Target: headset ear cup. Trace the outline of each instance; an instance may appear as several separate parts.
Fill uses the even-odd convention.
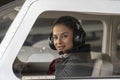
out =
[[[85,43],[85,36],[86,34],[82,27],[82,26],[78,20],[74,19],[73,18],[73,22],[75,22],[76,26],[75,34],[73,35],[74,37],[73,42],[74,46],[76,46],[81,45]]]
[[[74,38],[74,42],[76,43],[80,43],[81,41],[80,40],[80,36],[78,35],[77,34]]]
[[[82,31],[80,40],[82,44],[85,44],[85,37],[86,35],[84,31]]]
[[[78,31],[78,33],[74,35],[74,39],[73,40],[74,46],[80,45],[81,44],[85,44],[85,32],[83,31]]]
[[[49,45],[51,49],[56,50],[55,45],[54,47],[54,42],[52,37],[52,33],[51,33],[49,38],[48,39]]]

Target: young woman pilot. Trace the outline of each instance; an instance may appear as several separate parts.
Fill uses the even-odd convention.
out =
[[[90,46],[89,44],[85,44],[85,38],[86,34],[82,27],[80,23],[75,17],[69,16],[61,16],[55,21],[52,27],[52,31],[49,38],[49,44],[52,50],[57,50],[60,56],[59,58],[53,60],[50,65],[49,67],[48,74],[55,74],[56,78],[75,77],[88,76],[91,76],[92,72],[93,66],[94,65],[92,59],[91,61],[90,52]]]

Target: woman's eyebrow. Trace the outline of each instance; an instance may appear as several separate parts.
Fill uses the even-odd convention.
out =
[[[61,32],[57,34],[53,34],[53,36],[59,35],[68,34],[70,32]]]
[[[62,32],[61,35],[66,34],[68,34],[68,32]]]

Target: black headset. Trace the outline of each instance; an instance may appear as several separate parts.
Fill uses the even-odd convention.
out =
[[[85,38],[86,34],[81,25],[79,21],[75,18],[71,16],[62,16],[63,19],[63,17],[66,18],[67,17],[72,20],[70,21],[72,22],[75,24],[74,28],[75,26],[75,30],[73,30],[73,47],[75,47],[85,44]],[[56,50],[55,45],[54,47],[53,34],[51,31],[49,38],[48,39],[50,48],[54,50]],[[60,19],[58,18],[55,22]],[[60,18],[61,18],[61,17],[60,16]]]

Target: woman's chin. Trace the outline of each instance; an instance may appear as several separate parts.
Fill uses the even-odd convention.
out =
[[[60,52],[61,51],[65,51],[63,49],[59,49],[56,51]]]

